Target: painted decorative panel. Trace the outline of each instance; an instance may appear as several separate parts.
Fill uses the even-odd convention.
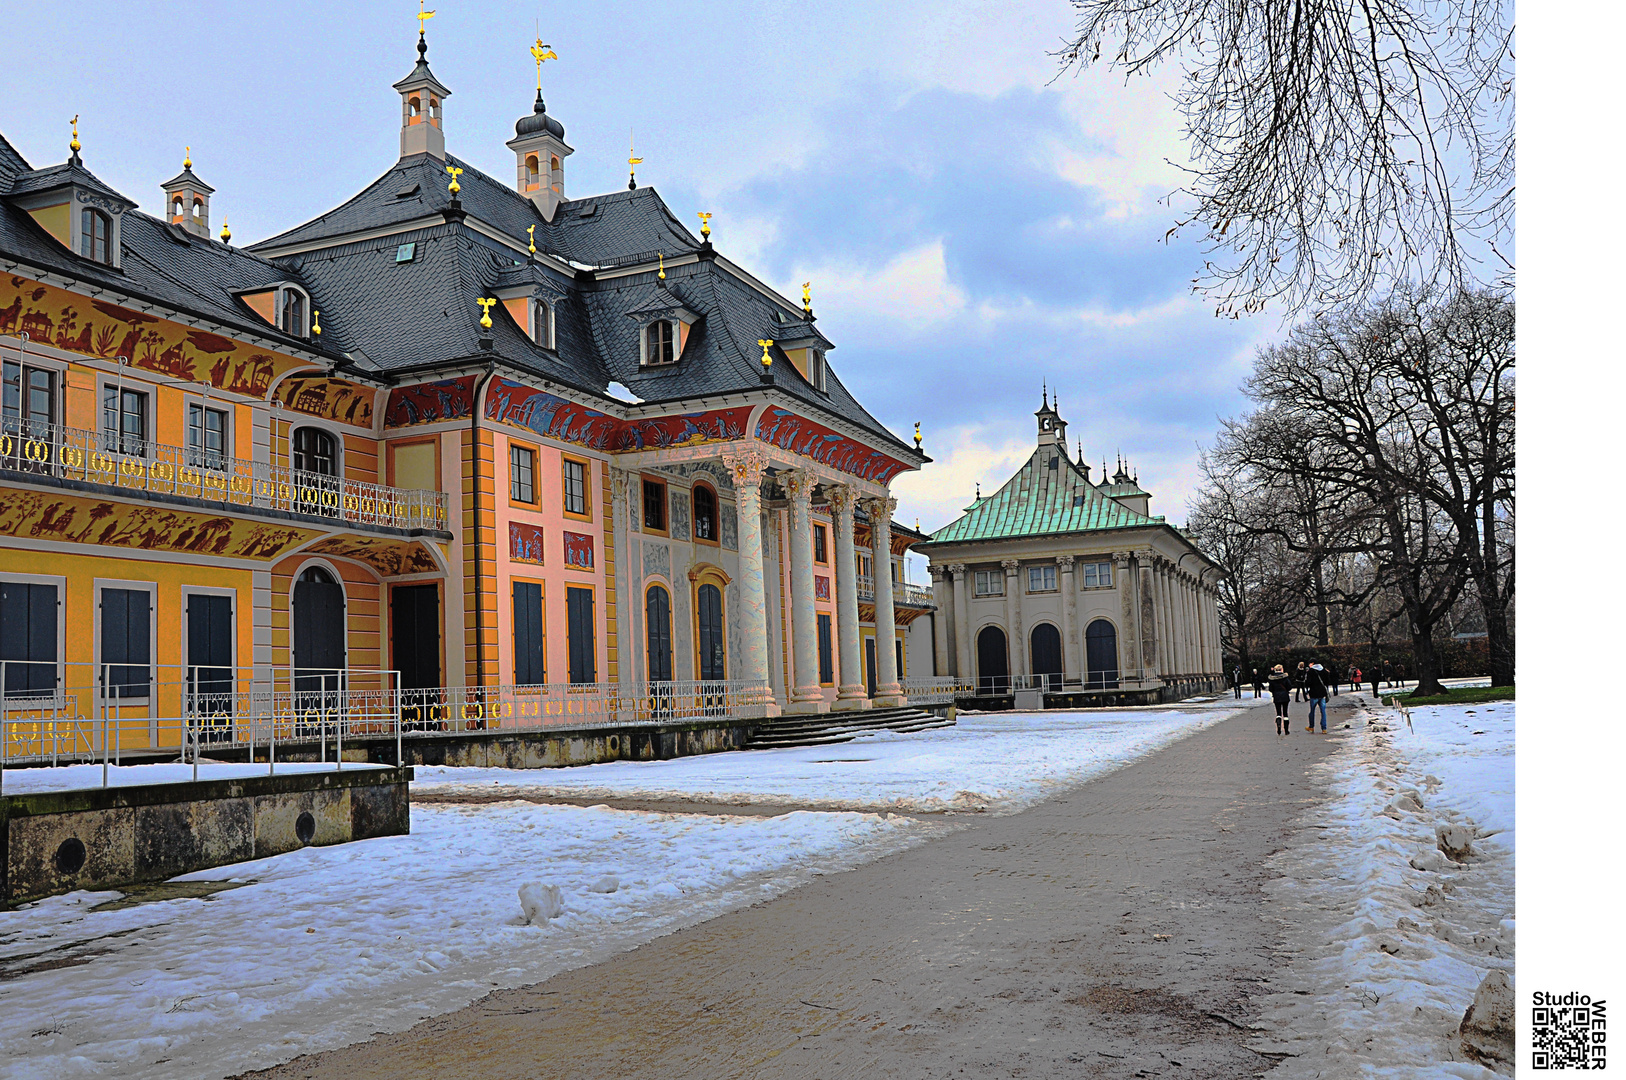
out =
[[[738,550],[737,529],[737,513],[735,503],[719,503],[720,544],[724,550]]]
[[[540,565],[544,563],[544,530],[540,527],[532,524],[520,522],[509,522],[510,556],[512,560]]]
[[[475,376],[471,375],[449,380],[398,387],[391,390],[386,408],[385,427],[392,428],[464,418],[472,416]]]
[[[861,444],[824,426],[783,409],[769,407],[764,411],[758,422],[755,436],[779,448],[808,457],[825,465],[869,481],[883,484],[908,467],[904,463]]]
[[[56,494],[10,490],[0,505],[0,533],[29,540],[82,543],[104,547],[189,553],[234,558],[272,560],[321,535],[319,531],[181,511],[163,510],[151,505],[132,505]]]
[[[264,351],[226,337],[15,276],[0,278],[0,333],[28,333],[30,340],[87,356],[112,359],[123,355],[135,367],[185,381],[208,382],[218,389],[262,398],[276,378],[295,369],[314,367],[309,361]]]
[[[283,381],[278,385],[273,397],[292,410],[327,419],[371,429],[373,421],[374,388],[339,379],[293,377]]]
[[[671,580],[672,575],[671,568],[670,551],[666,544],[646,540],[643,545],[644,555],[644,575],[659,575]]]
[[[827,601],[831,599],[831,586],[829,577],[821,575],[815,575],[814,588],[815,599]]]
[[[612,449],[615,434],[623,422],[609,415],[500,377],[494,377],[488,390],[485,414],[487,418],[521,427],[543,436],[603,451]]]
[[[690,534],[689,497],[687,492],[676,489],[670,489],[669,535],[675,538],[687,538]]]
[[[352,559],[369,564],[385,578],[414,574],[437,572],[439,567],[429,552],[418,542],[355,536],[334,536],[319,541],[306,550],[311,553],[323,554]]]
[[[619,450],[667,449],[745,438],[751,405],[732,408],[624,422],[613,449]]]
[[[563,535],[564,549],[564,562],[567,567],[590,570],[594,568],[594,536],[566,531]]]

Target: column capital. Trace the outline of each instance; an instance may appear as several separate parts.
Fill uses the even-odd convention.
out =
[[[948,572],[957,578],[962,578],[966,575],[967,569],[967,565],[963,563],[950,563],[946,568]]]
[[[1130,552],[1113,552],[1110,557],[1116,568],[1121,571],[1126,569],[1131,557]]]
[[[815,477],[809,471],[797,469],[783,471],[778,474],[778,478],[790,502],[808,505],[817,482]]]
[[[943,581],[948,575],[947,568],[940,564],[928,563],[928,572],[931,578],[935,581]]]
[[[1012,577],[1016,575],[1021,565],[1019,560],[1009,559],[1005,560],[1001,560],[1000,565],[1008,577]]]
[[[1057,557],[1056,562],[1064,572],[1070,572],[1073,568],[1077,557],[1069,553]]]
[[[760,483],[765,469],[769,463],[768,455],[760,449],[749,447],[722,452],[721,461],[729,471],[737,489],[744,487],[756,488]]]
[[[856,507],[857,499],[854,491],[849,485],[826,483],[823,489],[826,502],[833,513],[846,513],[851,511]]]
[[[886,528],[890,531],[891,516],[898,506],[898,499],[887,496],[869,498],[862,500],[862,505],[871,518],[872,527],[878,523],[878,519],[884,519]]]

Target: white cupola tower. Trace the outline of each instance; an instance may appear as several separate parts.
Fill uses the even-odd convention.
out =
[[[420,29],[417,62],[412,72],[393,86],[402,96],[401,157],[425,153],[441,161],[445,161],[445,138],[442,126],[443,101],[452,94],[432,73],[427,63],[427,46],[424,34]]]
[[[162,185],[165,196],[165,221],[184,228],[190,233],[205,238],[209,237],[209,197],[215,190],[202,181],[192,172],[190,154],[188,146],[181,173]]]

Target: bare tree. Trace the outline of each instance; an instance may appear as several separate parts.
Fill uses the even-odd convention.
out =
[[[1174,229],[1199,229],[1212,256],[1193,284],[1219,302],[1219,314],[1261,310],[1269,300],[1294,313],[1363,301],[1379,285],[1404,282],[1456,292],[1476,282],[1511,280],[1512,266],[1495,247],[1511,230],[1514,210],[1513,35],[1511,0],[1071,0],[1079,14],[1076,36],[1059,52],[1064,71],[1106,62],[1132,76],[1175,62],[1183,73],[1174,101],[1183,115],[1191,162]]]

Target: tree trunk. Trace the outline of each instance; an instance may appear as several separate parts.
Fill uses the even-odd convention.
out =
[[[1439,680],[1439,663],[1432,636],[1433,626],[1419,629],[1414,621],[1412,635],[1414,673],[1419,683],[1411,696],[1422,697],[1442,695],[1446,692]]]
[[[1506,603],[1483,603],[1488,642],[1490,673],[1494,687],[1513,686],[1515,680],[1513,643],[1507,628]]]

